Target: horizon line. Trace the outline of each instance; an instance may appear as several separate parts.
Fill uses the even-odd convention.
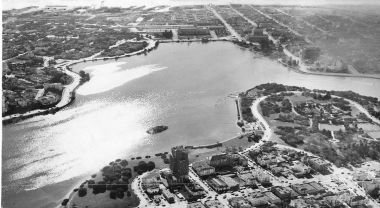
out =
[[[376,6],[380,7],[380,1],[378,4],[374,3],[358,3],[358,4],[349,2],[351,3],[330,3],[332,4],[327,3],[315,4],[311,3],[303,4],[298,4],[290,3],[292,4],[280,3],[271,3],[267,4],[263,3],[258,4],[252,3],[203,3],[205,4],[200,3],[190,4],[174,5],[170,5],[166,4],[149,6],[150,5],[137,5],[139,4],[134,5],[120,6],[105,5],[100,8],[127,8],[132,6],[137,7],[145,7],[149,8],[161,6],[172,7],[182,6],[199,5],[230,5],[235,4],[240,5],[238,4],[245,5],[249,5],[270,6],[290,6],[311,7],[332,6]],[[2,11],[21,10],[26,8],[33,7],[43,8],[47,6],[66,6],[70,8],[91,7],[95,5],[91,4],[93,5],[79,5],[57,4],[47,4],[45,5],[33,5],[22,7],[16,8],[15,6],[14,8],[2,9]]]

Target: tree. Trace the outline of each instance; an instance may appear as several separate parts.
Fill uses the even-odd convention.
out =
[[[118,198],[122,199],[123,197],[124,199],[124,190],[120,188],[119,188],[115,191],[117,191],[117,194],[116,194]]]
[[[330,92],[327,92],[323,98],[324,100],[328,100],[331,99],[331,95]]]
[[[150,171],[154,169],[155,167],[155,163],[153,161],[149,161],[147,165],[147,169]]]
[[[94,183],[93,188],[93,194],[104,193],[106,190],[106,183],[104,181],[100,181],[95,185]]]
[[[173,34],[171,30],[165,30],[162,35],[167,39],[171,39],[173,36]]]
[[[115,190],[111,190],[113,191],[110,191],[110,198],[112,199],[116,199],[117,196],[117,192]]]
[[[298,64],[297,65],[297,60],[293,60],[292,63],[293,66],[297,66]]]
[[[126,160],[122,160],[120,163],[120,165],[124,167],[128,165],[128,161]]]
[[[79,188],[78,192],[78,196],[80,197],[84,197],[87,193],[87,189],[82,187],[83,188]]]

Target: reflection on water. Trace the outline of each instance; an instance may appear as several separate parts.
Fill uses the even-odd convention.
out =
[[[77,90],[77,93],[83,95],[87,95],[104,92],[120,86],[132,80],[145,76],[149,74],[166,68],[167,67],[162,67],[155,65],[149,65],[141,66],[134,68],[126,70],[121,70],[122,68],[123,62],[114,62],[111,63],[94,66],[85,67],[83,70],[91,73],[91,82],[86,83]]]
[[[186,44],[160,44],[159,48],[144,56],[136,56],[123,59],[85,63],[74,66],[74,70],[85,70],[91,73],[91,81],[79,88],[76,100],[70,107],[53,115],[36,117],[17,124],[6,126],[3,130],[3,193],[6,201],[13,200],[6,195],[21,189],[34,189],[51,184],[99,169],[110,161],[123,156],[143,156],[169,150],[170,146],[207,144],[227,139],[238,134],[239,130],[236,125],[236,107],[234,101],[228,98],[228,94],[246,90],[258,84],[271,82],[330,90],[352,90],[362,94],[380,97],[380,84],[378,80],[373,79],[314,76],[296,73],[267,58],[261,57],[228,42],[218,42],[205,44],[198,43]],[[169,130],[155,135],[148,135],[145,131],[154,125],[169,125]]]
[[[33,122],[34,118],[25,122],[16,125],[17,131],[22,131],[27,129],[31,134],[23,135],[25,138],[16,138],[19,143],[16,148],[22,150],[15,155],[6,151],[4,158],[3,169],[7,180],[16,182],[13,186],[19,185],[17,182],[24,184],[22,179],[29,178],[27,189],[34,189],[55,182],[69,179],[83,172],[94,171],[99,167],[118,157],[122,156],[121,151],[126,151],[138,143],[146,135],[141,119],[152,113],[148,111],[153,108],[137,100],[120,103],[96,102],[91,102],[77,108],[67,110],[55,115],[44,116],[44,120]]]

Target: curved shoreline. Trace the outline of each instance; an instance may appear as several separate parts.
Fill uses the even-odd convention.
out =
[[[80,80],[81,78],[78,73],[77,73],[66,68],[79,63],[82,63],[88,61],[94,61],[107,59],[116,59],[125,57],[129,57],[135,55],[139,55],[150,51],[157,47],[157,41],[149,39],[148,41],[148,45],[144,48],[140,50],[133,52],[124,54],[119,56],[109,57],[103,57],[93,58],[97,56],[102,52],[100,52],[89,57],[76,60],[69,60],[64,62],[60,64],[57,64],[53,67],[59,69],[74,79],[70,84],[64,86],[64,88],[62,92],[61,99],[55,106],[47,109],[38,109],[34,110],[21,114],[13,114],[2,118],[3,125],[15,123],[19,122],[19,121],[34,117],[34,116],[45,115],[52,113],[55,113],[60,110],[69,105],[74,101],[75,97],[75,92],[80,85],[81,85]]]
[[[281,63],[285,66],[294,71],[301,74],[323,76],[343,77],[357,78],[372,79],[379,79],[380,81],[380,75],[378,76],[374,75],[358,74],[353,74],[335,73],[331,73],[315,72],[307,70],[303,70],[288,66],[283,63],[279,61]]]
[[[148,39],[148,46],[138,51],[133,52],[124,54],[119,56],[107,57],[100,57],[94,58],[102,53],[100,52],[95,54],[89,57],[76,60],[68,60],[60,64],[55,65],[54,67],[60,69],[65,73],[73,78],[73,82],[68,85],[66,85],[62,93],[62,97],[60,101],[53,107],[46,109],[38,109],[34,110],[21,114],[13,114],[2,118],[3,125],[15,123],[36,116],[42,115],[46,115],[51,113],[55,113],[65,107],[71,104],[75,98],[75,92],[80,85],[80,77],[77,73],[70,70],[66,69],[66,67],[81,63],[88,61],[108,60],[112,59],[116,59],[138,55],[148,52],[158,47],[158,43],[174,43],[197,42],[203,42],[202,39],[176,40],[156,40]],[[292,67],[286,64],[278,60],[276,60],[284,66],[296,72],[301,74],[322,76],[345,77],[355,78],[374,79],[380,79],[380,76],[373,75],[359,74],[327,73],[318,72],[314,72],[307,70],[305,65],[302,64],[302,66],[298,68]],[[207,42],[226,41],[236,44],[238,42],[227,38],[212,38],[207,40]],[[285,55],[290,52],[286,50]],[[237,41],[242,43],[244,41]]]
[[[287,64],[283,62],[278,60],[280,63],[296,72],[303,74],[314,75],[328,76],[343,77],[365,78],[374,79],[380,79],[380,75],[359,74],[339,73],[332,72],[330,73],[316,72],[308,70],[306,65],[304,64],[300,58],[294,55],[289,51],[285,48],[284,48],[283,52],[287,57],[291,57],[294,61],[295,60],[299,61],[299,67],[295,68],[295,67],[288,66]]]

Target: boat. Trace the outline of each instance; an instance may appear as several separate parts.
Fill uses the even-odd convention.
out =
[[[161,126],[156,126],[149,129],[147,131],[148,134],[156,134],[164,131],[168,129],[168,126],[160,125]]]

